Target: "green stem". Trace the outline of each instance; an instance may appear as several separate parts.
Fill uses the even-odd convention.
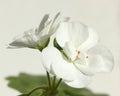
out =
[[[51,88],[51,81],[50,77],[49,72],[45,72],[47,73],[48,82],[50,90]]]
[[[55,89],[57,89],[60,84],[62,80],[61,77],[60,79],[54,88]]]
[[[46,89],[48,88],[46,87],[38,87],[34,89],[28,93],[28,96],[29,96],[35,91],[39,89],[47,90]]]
[[[54,88],[56,80],[56,76],[53,77],[52,88]]]

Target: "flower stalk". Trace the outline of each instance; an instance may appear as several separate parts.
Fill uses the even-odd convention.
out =
[[[57,88],[58,88],[62,80],[62,79],[59,80],[57,84],[56,83],[56,76],[53,77],[53,79],[51,79],[49,72],[46,72],[47,77],[48,81],[48,86],[46,87],[38,87],[32,90],[28,93],[26,94],[22,94],[18,96],[31,96],[31,94],[38,90],[42,89],[43,91],[43,93],[39,96],[56,96],[56,95],[58,92]]]
[[[59,86],[62,80],[62,79],[61,77],[54,89],[57,89]]]
[[[53,77],[52,88],[54,88],[56,81],[56,76]]]
[[[58,87],[58,88],[62,80],[62,78],[59,79],[58,83],[55,85],[56,82],[56,76],[53,77],[53,81],[51,81],[51,79],[49,74],[49,72],[46,72],[47,73],[47,79],[48,79],[49,89],[52,89],[54,91],[54,90],[57,90]],[[51,83],[52,82],[52,83]]]
[[[46,71],[47,75],[47,76],[49,87],[51,90],[51,79],[48,71],[47,73]]]
[[[20,96],[29,96],[34,92],[37,90],[43,89],[41,90],[47,90],[49,88],[45,87],[38,87],[32,90],[28,93],[27,94],[17,95]]]

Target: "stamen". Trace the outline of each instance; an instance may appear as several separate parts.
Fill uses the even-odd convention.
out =
[[[80,51],[78,50],[77,52],[79,56],[80,52]]]
[[[76,50],[77,54],[77,55],[75,59],[75,60],[79,59],[80,51],[81,50]]]

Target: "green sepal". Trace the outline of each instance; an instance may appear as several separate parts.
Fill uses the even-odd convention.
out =
[[[43,45],[44,48],[47,47],[50,41],[50,37],[49,37],[46,42],[44,46]]]
[[[70,59],[64,51],[62,47],[58,44],[56,38],[54,40],[54,47],[56,47],[63,55],[68,61],[72,61]]]
[[[39,44],[38,43],[37,48],[41,51],[48,46],[48,45],[50,41],[50,36],[46,41],[44,45],[43,44]]]
[[[43,49],[44,48],[40,45],[37,45],[37,47],[41,52]]]
[[[64,49],[57,43],[56,37],[54,40],[54,47],[56,47],[59,51],[60,49],[60,51]]]

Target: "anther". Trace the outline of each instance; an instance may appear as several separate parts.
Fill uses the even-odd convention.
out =
[[[80,54],[80,51],[77,51],[78,54]]]
[[[86,59],[90,58],[88,57],[90,56],[86,56]]]

